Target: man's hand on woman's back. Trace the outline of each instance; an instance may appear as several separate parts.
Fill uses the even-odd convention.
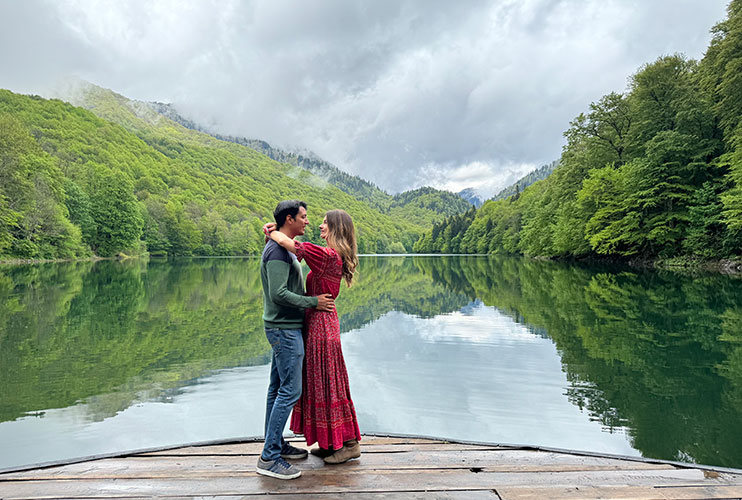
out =
[[[322,294],[317,296],[318,299],[318,303],[316,307],[317,310],[326,312],[330,312],[334,310],[334,300],[330,294]]]

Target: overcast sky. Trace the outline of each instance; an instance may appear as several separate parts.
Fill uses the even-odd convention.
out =
[[[372,181],[391,193],[427,184],[456,191],[471,186],[487,197],[539,166],[559,158],[567,123],[605,93],[625,90],[628,77],[643,64],[678,51],[698,60],[710,41],[710,28],[725,17],[726,0],[493,0],[489,1],[403,0],[216,0],[210,1],[0,0],[0,87],[23,93],[45,93],[60,77],[75,75],[134,99],[171,102],[184,114],[225,133],[266,140],[279,147],[310,150],[342,169]]]

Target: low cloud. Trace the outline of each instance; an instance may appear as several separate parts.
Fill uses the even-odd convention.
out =
[[[223,1],[179,0],[110,2],[91,0],[43,1],[0,2],[0,86],[22,92],[36,92],[59,76],[73,74],[136,99],[172,102],[185,114],[224,133],[266,140],[277,146],[311,150],[340,168],[370,180],[392,193],[426,184],[447,188],[476,187],[488,196],[526,172],[559,157],[568,121],[606,93],[624,90],[629,74],[661,55],[680,51],[699,59],[709,42],[711,26],[724,18],[726,1],[660,0],[507,0],[483,2],[321,0],[310,4],[285,0]]]
[[[452,166],[428,165],[422,169],[422,174],[417,184],[423,185],[430,184],[452,191],[457,192],[469,187],[473,188],[486,199],[492,197],[527,174],[540,166],[535,164],[528,163],[514,164],[494,164],[476,161],[465,165]]]

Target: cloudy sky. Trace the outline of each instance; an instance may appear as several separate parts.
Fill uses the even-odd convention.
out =
[[[172,102],[181,112],[221,132],[266,140],[278,147],[310,150],[342,169],[375,182],[390,193],[426,184],[454,190],[472,186],[488,197],[534,168],[558,158],[569,121],[606,93],[625,90],[627,78],[642,65],[664,54],[679,52],[700,59],[710,39],[709,28],[725,17],[726,0],[505,0],[473,1],[433,0],[159,0],[0,0],[0,86],[17,92],[46,94],[58,78],[75,75],[135,99]]]

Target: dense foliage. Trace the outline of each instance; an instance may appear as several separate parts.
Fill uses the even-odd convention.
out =
[[[696,62],[679,55],[664,56],[638,69],[625,93],[610,93],[590,105],[589,111],[574,118],[565,134],[567,142],[557,168],[549,177],[504,200],[487,202],[474,216],[462,221],[460,216],[450,218],[423,235],[414,248],[418,252],[515,253],[537,256],[582,256],[589,255],[649,259],[685,256],[700,258],[739,256],[742,252],[742,78],[742,0],[733,0],[728,7],[728,19],[713,28],[713,39],[702,61]]]
[[[425,224],[396,212],[383,213],[302,169],[277,162],[249,148],[182,127],[147,107],[90,84],[82,88],[77,97],[96,113],[56,100],[48,100],[0,90],[0,258],[74,258],[144,252],[177,255],[234,255],[258,253],[263,247],[262,224],[272,219],[272,211],[279,199],[298,198],[308,201],[311,225],[308,238],[319,236],[317,227],[325,210],[342,207],[353,216],[359,236],[359,250],[364,253],[409,251]]]

